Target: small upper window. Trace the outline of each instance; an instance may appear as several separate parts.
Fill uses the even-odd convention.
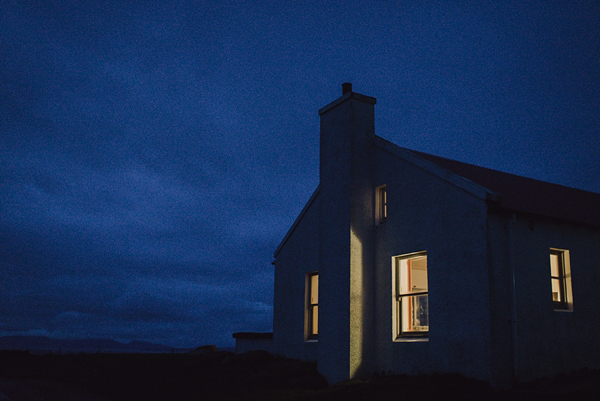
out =
[[[572,298],[571,277],[569,251],[567,250],[551,248],[550,253],[551,284],[552,292],[552,299],[555,310],[572,310]]]
[[[386,186],[384,185],[376,188],[376,219],[378,225],[386,221],[387,215],[387,197]]]
[[[398,340],[404,337],[427,336],[429,328],[428,319],[428,291],[427,268],[427,257],[426,252],[420,252],[407,255],[398,256],[394,258],[393,274],[394,278],[394,299],[395,309],[393,318],[394,326],[394,339]]]
[[[313,272],[315,273],[310,273],[307,277],[307,331],[306,329],[307,334],[306,339],[316,339],[318,334],[318,291],[319,277],[317,272]]]

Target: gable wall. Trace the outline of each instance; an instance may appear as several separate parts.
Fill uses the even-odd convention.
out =
[[[376,228],[376,321],[378,370],[412,374],[424,372],[459,372],[468,376],[484,379],[490,379],[490,351],[489,286],[487,274],[486,205],[483,200],[377,147],[375,186],[386,184],[388,196],[388,220]],[[392,256],[427,250],[429,299],[429,338],[427,342],[392,342]]]
[[[316,360],[318,343],[313,341],[305,342],[306,275],[311,272],[318,271],[319,257],[319,195],[302,217],[277,255],[275,263],[274,306],[274,352],[287,357],[305,360]]]

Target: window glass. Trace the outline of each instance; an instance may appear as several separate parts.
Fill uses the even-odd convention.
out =
[[[308,275],[307,286],[308,284],[307,293],[307,320],[306,339],[315,339],[318,334],[318,300],[319,278],[318,273],[311,273]]]
[[[401,295],[410,293],[427,291],[427,262],[426,255],[409,259],[402,259],[399,261],[400,275],[400,293]]]
[[[429,310],[428,305],[427,257],[425,252],[404,256],[399,256],[395,258],[395,310],[395,331],[394,335],[396,339],[406,336],[422,336],[427,334],[429,328],[428,317]]]
[[[377,224],[383,223],[387,218],[387,194],[386,187],[385,185],[378,187],[377,186],[375,196],[376,194],[376,216]]]
[[[428,331],[428,295],[420,295],[418,296],[407,296],[402,298],[402,334],[415,333],[420,333]]]
[[[311,292],[311,304],[318,304],[318,274],[313,274],[311,277],[311,286],[310,284]]]
[[[551,276],[556,277],[560,276],[559,275],[559,255],[555,253],[551,253],[550,255],[551,275]]]
[[[571,311],[573,306],[572,296],[569,250],[551,248],[549,258],[550,264],[551,284],[552,300],[555,310],[562,310]]]
[[[552,287],[552,300],[555,302],[562,302],[563,300],[562,292],[561,288],[560,281],[556,279],[552,279],[551,281]]]

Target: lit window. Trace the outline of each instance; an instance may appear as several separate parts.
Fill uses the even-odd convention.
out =
[[[313,339],[317,338],[318,332],[318,285],[319,281],[318,273],[310,273],[307,278],[307,331],[307,339]]]
[[[387,215],[387,194],[385,185],[376,188],[376,216],[377,224],[380,224],[386,221]]]
[[[551,280],[552,298],[555,310],[572,310],[572,296],[569,251],[560,249],[550,248],[550,255]]]
[[[407,255],[398,256],[394,258],[393,276],[394,280],[394,315],[393,319],[394,327],[394,339],[398,340],[404,337],[427,336],[429,327],[428,320],[428,292],[427,269],[427,259],[426,252],[420,252]]]

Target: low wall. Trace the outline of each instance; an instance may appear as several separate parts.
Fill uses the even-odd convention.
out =
[[[236,341],[235,346],[235,353],[244,353],[250,351],[263,350],[268,352],[273,353],[273,333],[244,332],[238,332],[233,334],[233,339],[234,337]]]

